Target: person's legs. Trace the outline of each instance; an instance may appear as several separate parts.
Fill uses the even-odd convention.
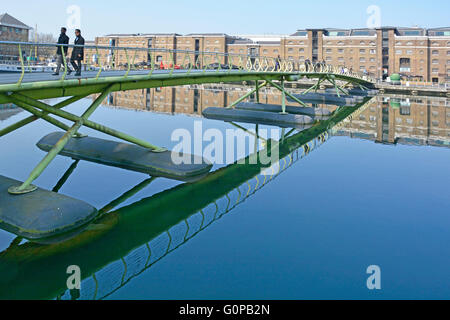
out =
[[[72,59],[70,61],[75,71],[77,71],[78,65],[77,67],[76,60]]]
[[[82,65],[82,60],[78,59],[77,58],[77,62],[78,68],[76,74],[79,75],[81,75]]]
[[[54,75],[59,75],[60,70],[63,62],[62,58],[63,56],[58,54],[57,57],[56,66],[57,64],[56,69]]]
[[[71,59],[71,63],[73,67],[76,72],[76,75],[80,75],[81,73],[81,60],[79,60]]]

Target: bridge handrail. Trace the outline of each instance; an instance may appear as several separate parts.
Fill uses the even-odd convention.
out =
[[[112,46],[90,45],[59,44],[53,43],[42,43],[28,42],[6,41],[0,41],[0,45],[16,45],[46,47],[57,48],[59,47],[92,49],[107,50],[130,50],[148,52],[148,51],[155,52],[165,52],[197,54],[203,54],[214,55],[218,54],[226,56],[248,57],[254,59],[262,57],[248,54],[225,53],[209,51],[204,51],[182,50],[177,49],[157,48],[128,47],[120,46]],[[278,58],[266,57],[275,60]],[[286,59],[280,59],[283,60],[288,60]]]
[[[246,54],[226,53],[221,52],[184,50],[163,48],[150,48],[94,45],[82,45],[28,42],[6,41],[0,41],[0,46],[17,46],[19,50],[19,61],[21,65],[30,64],[30,60],[26,62],[23,56],[25,46],[30,48],[30,56],[37,52],[36,48],[62,48],[81,48],[92,50],[92,66],[86,54],[84,58],[85,66],[90,67],[100,68],[96,78],[100,76],[102,70],[121,68],[125,67],[127,71],[126,77],[132,68],[151,66],[151,75],[155,68],[162,68],[170,71],[171,76],[175,69],[189,69],[188,74],[193,68],[201,69],[205,72],[212,68],[218,71],[237,70],[250,72],[268,72],[312,74],[333,74],[374,83],[375,79],[366,74],[359,72],[355,72],[348,68],[334,66],[323,63],[310,63],[288,59]],[[117,51],[124,51],[127,63],[117,64]],[[140,63],[135,63],[138,52],[144,52],[148,55]],[[99,51],[104,50],[108,51],[104,57],[107,61],[100,63],[102,56]],[[163,53],[166,57],[160,56],[155,53]],[[55,55],[47,53],[47,58]],[[129,55],[130,51],[134,51],[134,55]],[[179,55],[184,55],[183,59],[179,59]],[[22,76],[18,84],[19,86],[23,78]],[[61,80],[66,79],[64,74]],[[22,69],[23,74],[26,69]]]

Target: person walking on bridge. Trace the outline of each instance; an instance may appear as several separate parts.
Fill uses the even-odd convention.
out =
[[[73,48],[73,49],[71,57],[71,63],[73,66],[76,72],[75,76],[81,76],[82,59],[83,61],[84,59],[84,48],[80,46],[84,46],[85,42],[84,38],[81,35],[81,31],[78,29],[75,30],[75,35],[76,37],[74,43],[77,46]]]
[[[57,44],[58,44],[57,49],[57,60],[56,62],[57,66],[54,74],[52,75],[58,76],[62,65],[65,64],[63,59],[66,59],[67,54],[68,50],[69,38],[66,34],[67,30],[65,27],[62,27],[60,36],[59,36]],[[70,75],[71,71],[70,68],[68,68],[68,72]]]
[[[280,55],[278,55],[275,63],[275,71],[279,71],[281,68],[281,59]]]
[[[307,72],[311,71],[310,70],[311,61],[308,59],[306,59],[305,62],[305,71]]]

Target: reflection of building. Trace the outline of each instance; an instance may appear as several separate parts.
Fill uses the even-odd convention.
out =
[[[338,134],[371,140],[379,143],[392,144],[429,145],[450,147],[450,115],[449,100],[445,98],[425,97],[412,97],[397,98],[386,96],[381,96],[376,98],[376,102],[360,114],[358,119],[354,119],[346,124]]]
[[[13,116],[23,111],[12,104],[1,104],[0,107],[0,121],[4,121]]]
[[[437,82],[443,82],[448,81],[450,72],[450,28],[438,28],[432,29],[384,27],[379,29],[315,29],[299,30],[292,35],[276,36],[231,36],[224,34],[190,34],[186,35],[172,34],[115,34],[96,38],[96,44],[100,46],[114,46],[136,48],[172,49],[209,52],[213,53],[218,52],[233,54],[248,54],[254,56],[279,57],[298,62],[303,62],[308,59],[313,62],[325,60],[329,64],[351,68],[356,71],[366,71],[380,78],[395,73],[400,73],[407,77],[414,79]],[[126,64],[128,60],[137,63],[148,62],[150,57],[145,50],[140,52],[135,56],[132,52],[127,60],[125,51],[117,51],[117,56],[113,58],[113,53],[104,51],[99,54],[100,60],[106,63],[114,58],[116,65]],[[193,54],[189,56],[179,53],[174,58],[176,64],[185,65],[197,61],[198,55]],[[166,53],[159,53],[152,57],[152,62],[170,61],[171,57]],[[237,64],[238,57],[226,59],[232,59],[231,64]],[[224,57],[218,56],[222,63],[229,63]],[[91,61],[93,52],[86,58]],[[212,62],[203,61],[205,65]]]
[[[29,32],[31,28],[26,25],[20,21],[5,12],[4,14],[0,15],[0,41],[6,41],[27,42],[29,38]],[[14,60],[18,60],[19,53],[16,46],[12,46],[0,45],[0,61]]]
[[[236,85],[204,85],[202,86],[167,87],[161,88],[136,90],[121,92],[115,92],[110,94],[107,103],[110,106],[136,110],[142,110],[165,113],[178,114],[201,115],[203,110],[209,107],[226,107],[231,103],[246,93],[250,88]],[[279,91],[268,88],[262,88],[260,94],[260,102],[270,104],[281,104],[282,97]],[[296,105],[296,102],[287,101],[287,105]],[[321,105],[321,107],[325,107],[334,109],[337,107]],[[255,98],[255,95],[249,98]]]
[[[372,104],[355,119],[343,126],[337,134],[372,140],[380,143],[391,144],[406,144],[450,146],[450,100],[445,98],[429,97],[396,97],[387,95],[376,97]],[[112,93],[108,99],[107,104],[113,107],[173,114],[183,114],[201,116],[203,110],[209,107],[225,107],[246,93],[251,88],[237,85],[204,85],[202,86],[148,89]],[[270,104],[281,104],[282,97],[279,91],[268,88],[261,89],[260,102]],[[315,107],[327,108],[333,111],[338,107],[320,104]],[[297,103],[288,101],[287,105],[298,105]]]

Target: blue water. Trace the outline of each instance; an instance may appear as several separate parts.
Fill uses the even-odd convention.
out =
[[[370,140],[335,136],[282,173],[244,202],[183,245],[119,288],[106,295],[110,299],[450,299],[450,212],[449,207],[450,147],[442,147],[380,144]],[[84,162],[80,163],[60,192],[100,208],[144,180],[146,175]],[[201,118],[184,115],[171,115],[101,107],[91,119],[163,146],[172,147],[177,143],[170,141],[171,132],[178,128],[193,129],[193,123]],[[0,174],[23,181],[44,154],[34,145],[42,136],[55,130],[44,122],[39,121],[0,139]],[[73,161],[67,158],[58,157],[35,183],[43,188],[51,190]],[[126,206],[164,191],[182,183],[160,178],[121,205]],[[381,269],[381,290],[368,290],[366,268],[377,264]],[[121,283],[122,273],[115,274],[103,266],[98,267],[104,281]],[[234,127],[227,123],[202,119],[204,127],[223,130]],[[6,250],[15,236],[0,230],[0,251]],[[82,100],[67,110],[79,114],[90,100]],[[27,115],[21,113],[0,123],[1,129]],[[90,130],[82,130],[93,136],[102,136]],[[88,282],[80,291],[92,290]],[[450,132],[448,128],[443,130],[443,135]],[[110,261],[113,266],[121,262]]]

